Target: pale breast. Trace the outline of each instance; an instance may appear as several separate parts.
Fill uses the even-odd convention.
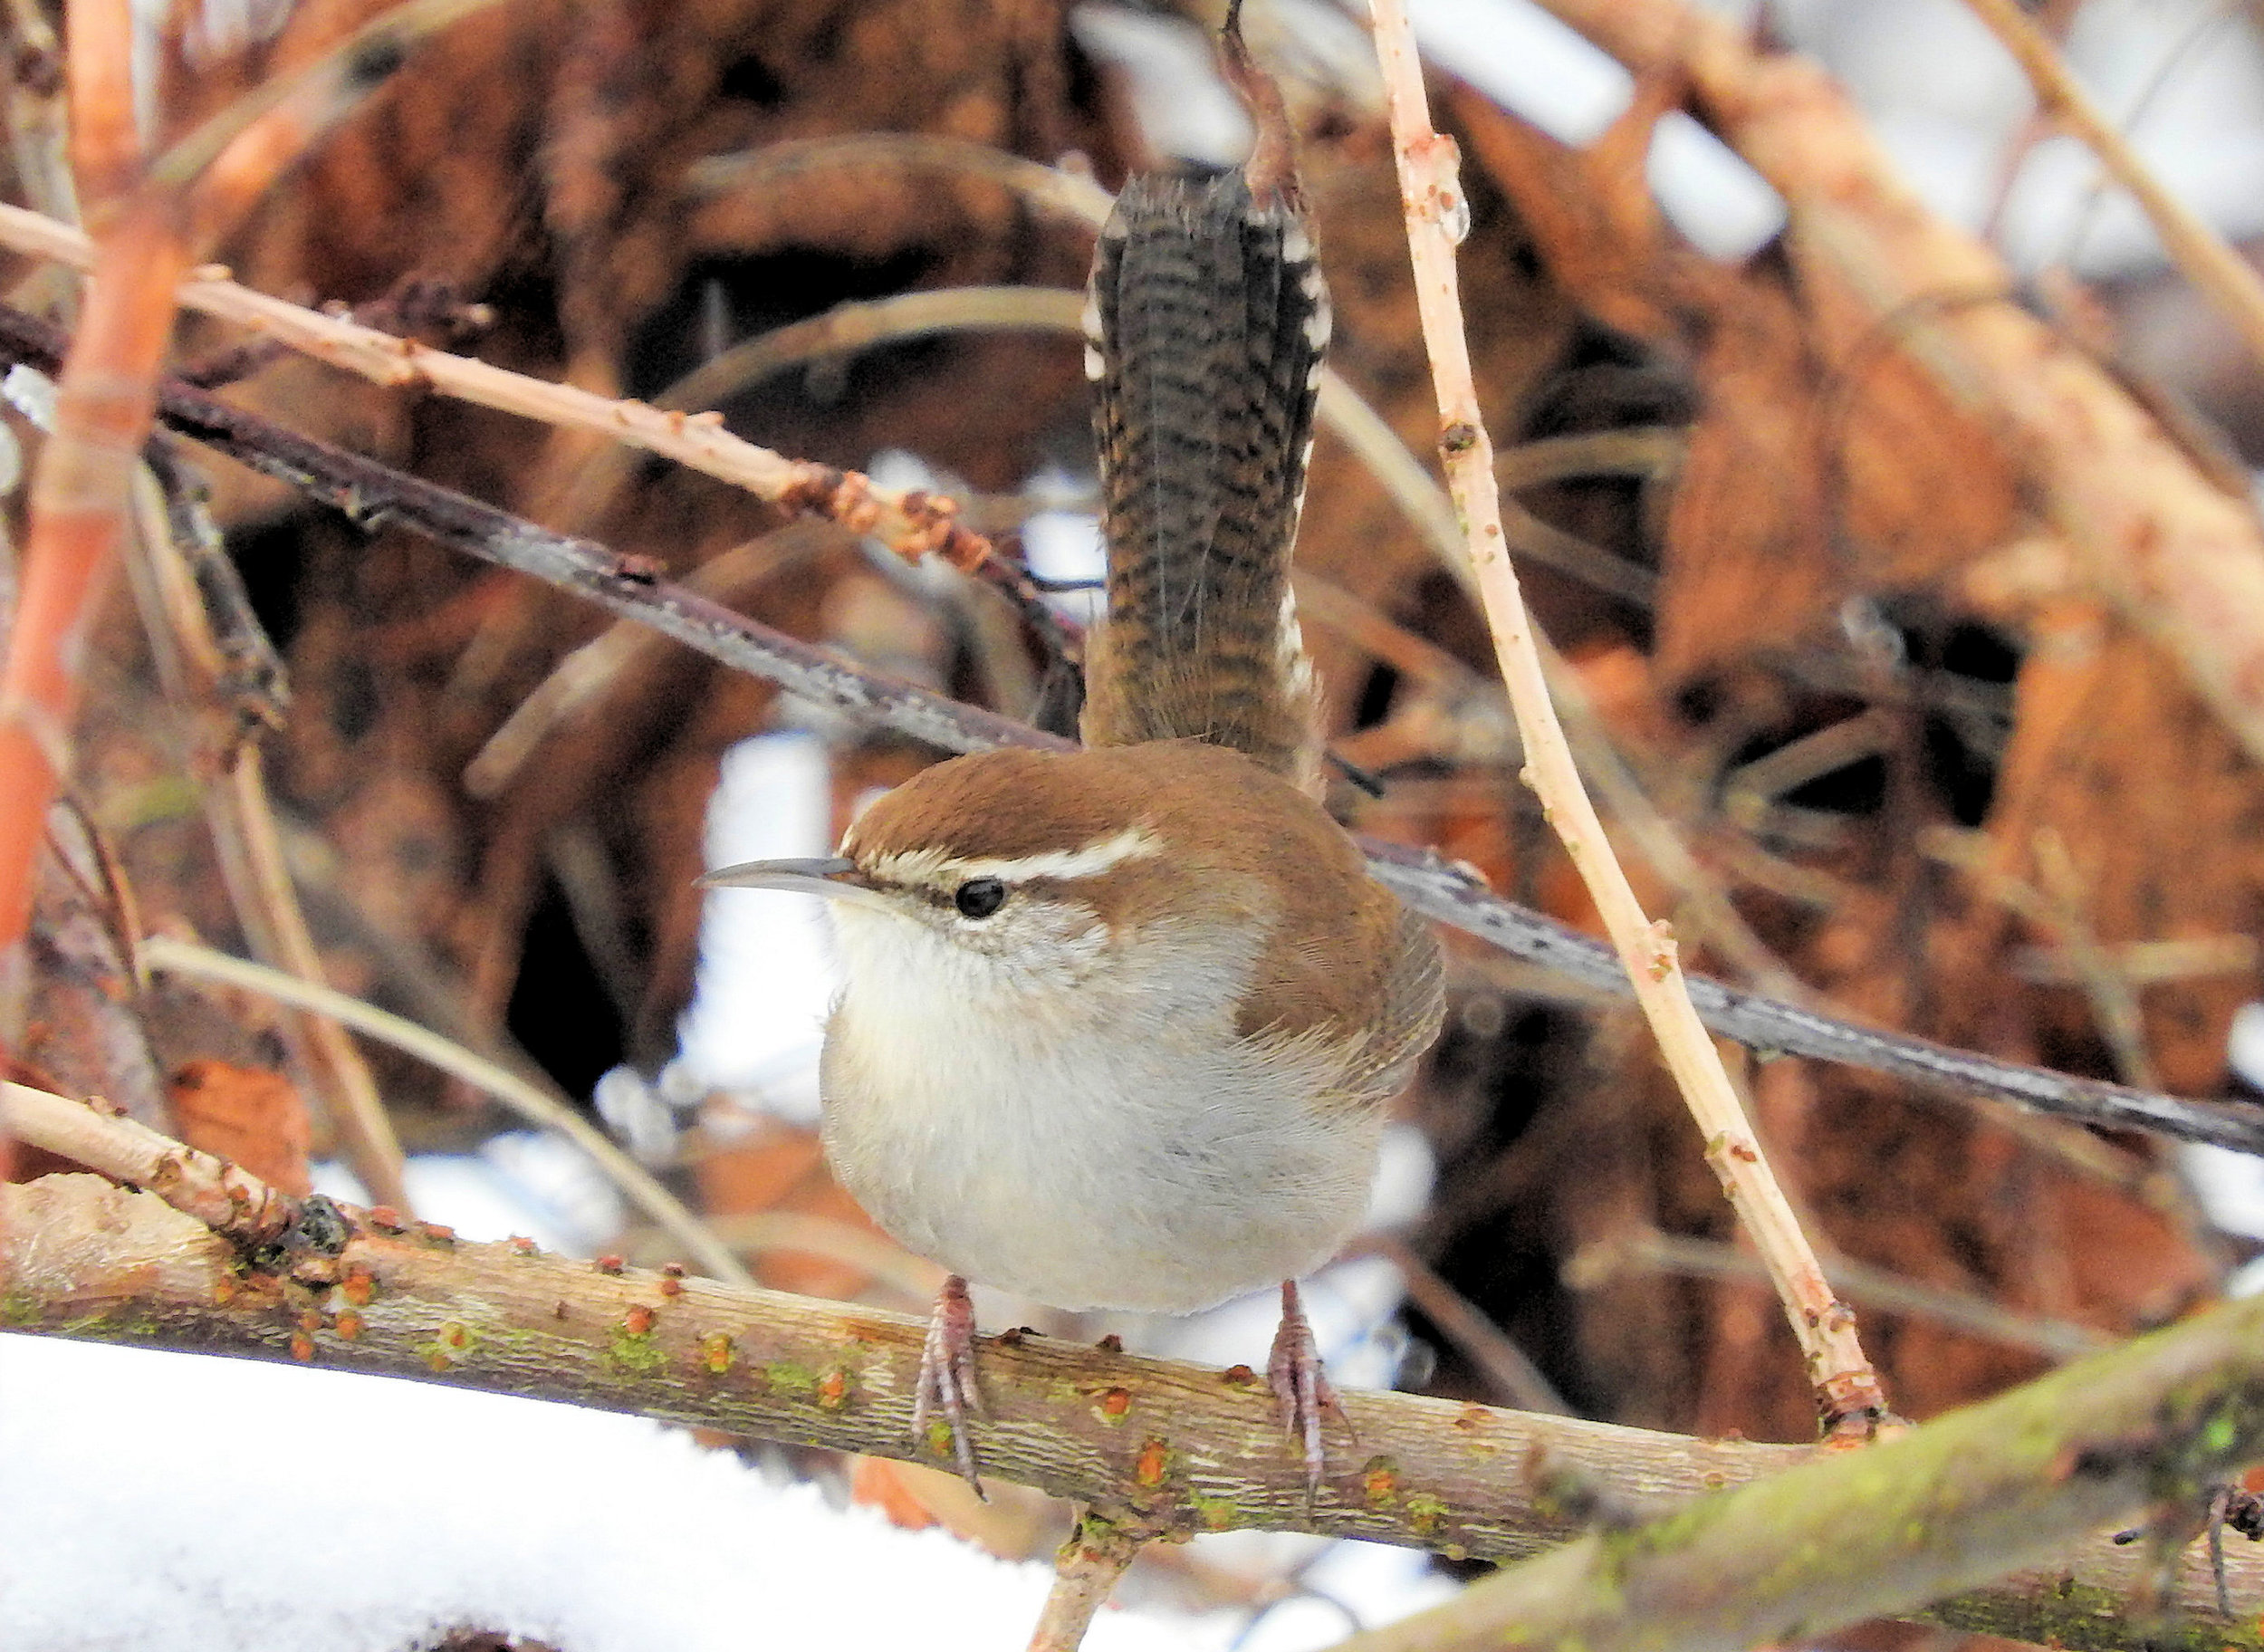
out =
[[[885,946],[858,942],[861,925],[888,920],[839,914],[851,984],[829,1028],[823,1074],[826,1148],[841,1182],[879,1225],[909,1249],[965,1277],[1054,1306],[1185,1313],[1309,1271],[1335,1252],[1360,1222],[1381,1136],[1380,1109],[1316,1105],[1343,1071],[1348,1054],[1309,1041],[1271,1048],[1214,1023],[1233,995],[1175,970],[1179,1014],[1143,1017],[1144,1034],[1131,1036],[1107,1008],[1121,981],[1081,993],[1078,1025],[1054,1025],[985,1004],[894,933]]]
[[[1374,1109],[1313,1112],[1309,1079],[1147,1061],[1022,1062],[1011,1076],[979,1061],[869,1084],[853,1036],[842,1037],[838,1021],[826,1056],[825,1147],[842,1183],[876,1220],[905,1246],[965,1277],[1058,1307],[1185,1313],[1309,1271],[1327,1260],[1358,1225],[1377,1153],[1382,1116]]]

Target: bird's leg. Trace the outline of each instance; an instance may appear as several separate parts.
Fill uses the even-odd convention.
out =
[[[1323,1414],[1332,1414],[1340,1421],[1347,1421],[1337,1396],[1327,1378],[1309,1324],[1304,1316],[1295,1280],[1288,1280],[1281,1286],[1282,1314],[1269,1359],[1268,1377],[1281,1422],[1292,1443],[1301,1447],[1309,1496],[1318,1494],[1325,1464],[1321,1436]]]
[[[979,1497],[983,1497],[967,1425],[967,1415],[985,1416],[976,1378],[974,1362],[975,1320],[965,1279],[955,1274],[947,1277],[938,1293],[924,1344],[913,1417],[913,1434],[924,1442],[929,1438],[931,1419],[946,1423],[956,1466]]]

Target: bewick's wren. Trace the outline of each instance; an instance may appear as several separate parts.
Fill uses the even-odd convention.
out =
[[[919,1417],[946,1416],[960,1468],[974,1478],[964,1414],[978,1410],[968,1279],[1060,1307],[1185,1313],[1281,1281],[1285,1311],[1269,1375],[1315,1484],[1321,1470],[1320,1417],[1334,1405],[1296,1297],[1295,1277],[1329,1260],[1361,1219],[1387,1102],[1436,1033],[1441,1015],[1441,957],[1429,929],[1372,879],[1352,841],[1309,794],[1319,751],[1309,670],[1289,599],[1289,573],[1329,310],[1276,112],[1249,168],[1204,180],[1148,177],[1128,185],[1098,243],[1088,315],[1109,561],[1109,619],[1091,648],[1081,753],[995,752],[938,764],[876,802],[850,829],[835,860],[759,862],[711,874],[709,884],[803,889],[830,896],[845,984],[828,1027],[822,1066],[823,1137],[837,1176],[886,1231],[954,1274],[938,1302],[922,1376]]]

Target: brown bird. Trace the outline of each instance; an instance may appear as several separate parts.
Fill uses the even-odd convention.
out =
[[[1108,562],[1108,615],[1089,652],[1083,752],[999,751],[938,764],[876,802],[851,828],[836,860],[753,863],[711,874],[709,884],[810,890],[830,896],[845,984],[829,1023],[821,1071],[824,1144],[841,1183],[905,1246],[952,1271],[931,1325],[915,1421],[948,1417],[958,1466],[975,1476],[968,1417],[980,1416],[968,1280],[1060,1307],[1186,1313],[1278,1282],[1284,1310],[1268,1374],[1313,1486],[1323,1471],[1322,1417],[1336,1407],[1298,1300],[1296,1277],[1329,1261],[1361,1220],[1388,1103],[1437,1032],[1442,1014],[1441,956],[1430,929],[1371,878],[1355,844],[1313,798],[1319,754],[1312,679],[1288,584],[1329,310],[1276,106],[1269,127],[1262,96],[1260,151],[1244,168],[1205,177],[1144,177],[1127,186],[1098,242],[1088,318]]]

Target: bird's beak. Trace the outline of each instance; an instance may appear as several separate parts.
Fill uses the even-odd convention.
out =
[[[866,881],[853,861],[841,857],[762,860],[713,870],[697,880],[697,887],[707,888],[737,888],[805,893],[891,908],[887,898]]]

